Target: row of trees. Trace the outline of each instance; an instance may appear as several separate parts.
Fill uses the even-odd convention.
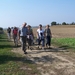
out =
[[[75,22],[70,23],[70,24],[65,22],[61,23],[61,24],[54,21],[52,23],[51,21],[51,26],[56,25],[75,25]]]

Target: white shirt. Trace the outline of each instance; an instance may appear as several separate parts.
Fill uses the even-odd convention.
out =
[[[42,29],[43,30],[37,29],[38,34],[38,38],[41,37],[39,38],[44,38],[44,32],[46,32]]]

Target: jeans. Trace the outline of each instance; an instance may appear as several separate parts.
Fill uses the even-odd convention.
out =
[[[38,40],[38,44],[39,46],[42,41],[42,47],[46,46],[45,45],[45,39],[36,39]]]
[[[31,46],[32,44],[32,40],[31,39],[27,39],[28,43],[28,46]]]

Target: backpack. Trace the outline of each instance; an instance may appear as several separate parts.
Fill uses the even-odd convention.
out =
[[[14,35],[17,35],[18,31],[18,29],[14,29],[13,32]]]

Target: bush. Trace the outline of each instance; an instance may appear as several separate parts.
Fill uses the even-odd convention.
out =
[[[66,25],[66,22],[63,22],[62,25]]]
[[[0,34],[4,33],[3,32],[3,28],[0,27]]]
[[[3,31],[3,28],[0,27],[0,30]]]

